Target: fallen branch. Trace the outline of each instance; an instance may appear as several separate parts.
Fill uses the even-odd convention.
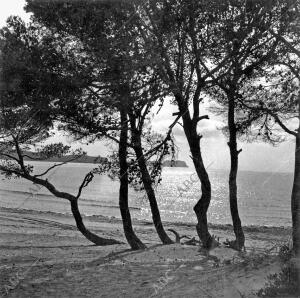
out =
[[[175,242],[178,243],[180,243],[180,240],[184,238],[189,238],[189,237],[185,235],[181,236],[180,237],[179,233],[172,229],[168,229],[168,231],[172,232],[175,236],[176,238]]]

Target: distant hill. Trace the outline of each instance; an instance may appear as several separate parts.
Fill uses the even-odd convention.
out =
[[[178,160],[174,161],[170,160],[167,160],[163,162],[162,165],[164,167],[188,167],[185,161]]]
[[[94,156],[84,155],[75,159],[76,155],[68,155],[61,157],[54,157],[46,159],[40,159],[39,155],[37,153],[29,151],[23,152],[25,156],[24,155],[24,160],[27,161],[32,161],[36,160],[44,162],[65,162],[69,161],[75,163],[89,163],[100,164],[108,160],[107,159],[107,158],[99,156]],[[174,161],[170,160],[167,160],[162,163],[163,168],[164,167],[188,167],[185,161],[178,160]],[[11,155],[16,156],[16,153]]]
[[[31,161],[35,160],[47,162],[64,162],[69,161],[75,163],[92,163],[99,164],[106,161],[108,159],[103,157],[97,156],[99,157],[93,156],[84,155],[75,159],[76,156],[74,155],[68,155],[61,157],[54,157],[47,159],[38,159],[40,158],[38,154],[34,152],[33,152],[28,151],[23,154],[28,156],[24,156],[24,160],[27,161]]]

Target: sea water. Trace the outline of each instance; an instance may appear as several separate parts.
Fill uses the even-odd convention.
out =
[[[291,226],[290,199],[293,175],[289,173],[278,173],[238,171],[238,202],[241,220],[244,225]],[[166,221],[192,223],[197,221],[192,208],[201,197],[201,187],[193,168],[164,168],[162,174],[162,183],[155,187],[157,199],[162,219]],[[35,210],[40,211],[49,211],[59,213],[70,213],[70,203],[63,199],[54,197],[48,190],[23,179],[6,179],[2,176],[0,182],[0,207]],[[104,175],[95,175],[93,180],[83,191],[79,203],[81,213],[88,215],[99,215],[120,217],[118,206],[119,183]],[[212,198],[208,213],[208,221],[212,223],[223,224],[231,223],[228,194],[228,171],[220,170],[208,170],[212,186]],[[97,165],[89,164],[70,163],[54,169],[45,176],[58,190],[68,192],[77,195],[78,189],[85,175]],[[129,201],[132,217],[143,220],[151,220],[151,214],[148,201],[144,192],[140,192],[130,189],[129,194]],[[36,173],[41,173],[54,163],[41,162],[32,162]]]

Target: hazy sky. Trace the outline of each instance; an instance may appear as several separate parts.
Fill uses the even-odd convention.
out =
[[[251,144],[241,143],[240,146],[243,150],[240,156],[240,163],[239,167],[241,170],[281,172],[293,171],[294,155],[294,140],[291,139],[277,147],[262,143],[253,143]],[[219,169],[229,169],[229,150],[227,145],[227,141],[219,129],[223,125],[221,120],[210,114],[210,120],[202,120],[199,125],[199,130],[203,136],[201,143],[204,160],[206,165],[211,164],[210,168]],[[3,27],[8,16],[13,15],[18,15],[27,21],[29,20],[29,15],[25,13],[23,9],[25,1],[21,0],[9,0],[7,1],[1,1],[0,10],[0,26]],[[155,118],[152,123],[154,128],[159,132],[164,134],[173,120],[172,113],[177,111],[175,106],[167,104]],[[176,143],[179,148],[178,158],[186,161],[192,167],[188,146],[181,126],[177,125],[174,130],[174,134],[176,139]],[[89,155],[106,155],[107,150],[103,143],[93,144],[94,145],[84,146],[80,145],[83,149],[87,151]],[[62,140],[62,136],[58,136],[55,140]]]
[[[25,12],[23,9],[25,2],[24,0],[2,0],[0,6],[0,25],[1,27],[5,25],[6,19],[11,15],[17,15],[27,20],[29,19],[29,15],[25,13]]]

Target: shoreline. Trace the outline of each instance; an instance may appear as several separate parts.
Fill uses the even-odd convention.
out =
[[[249,232],[268,232],[273,231],[271,232],[281,231],[279,232],[285,231],[292,232],[292,226],[277,226],[255,225],[243,225],[244,231]],[[37,214],[48,215],[52,215],[64,217],[73,218],[72,213],[61,213],[49,211],[39,211],[30,209],[22,208],[18,208],[0,207],[0,211],[16,212],[23,213],[29,213],[33,215],[39,215]],[[118,223],[122,223],[121,218],[113,216],[95,215],[89,215],[81,214],[82,217],[88,220],[93,220],[101,222],[108,221]],[[162,221],[164,225],[170,226],[187,227],[195,227],[196,223],[190,222],[182,222]],[[209,222],[208,227],[212,229],[227,230],[232,230],[234,225],[230,224],[218,224]],[[132,222],[140,225],[144,225],[148,226],[154,223],[150,220],[143,220],[135,218],[132,218]]]
[[[83,216],[86,226],[99,236],[119,240],[122,244],[106,246],[95,246],[85,239],[77,229],[72,216],[51,212],[44,212],[0,207],[0,297],[13,279],[18,280],[8,291],[9,297],[61,297],[62,291],[64,297],[194,297],[212,297],[239,298],[241,293],[247,297],[256,297],[255,293],[265,285],[269,275],[280,272],[282,265],[277,256],[280,247],[289,241],[289,228],[250,227],[245,229],[246,243],[246,252],[237,252],[221,244],[227,239],[232,239],[234,235],[230,225],[210,225],[210,232],[219,237],[221,246],[205,253],[199,246],[176,243],[169,245],[161,244],[152,223],[145,221],[133,220],[133,226],[137,235],[147,246],[146,250],[131,251],[125,239],[121,220],[102,216]],[[194,224],[164,223],[166,230],[173,228],[181,235],[186,235],[191,238],[197,236]],[[175,240],[174,234],[169,235]]]

